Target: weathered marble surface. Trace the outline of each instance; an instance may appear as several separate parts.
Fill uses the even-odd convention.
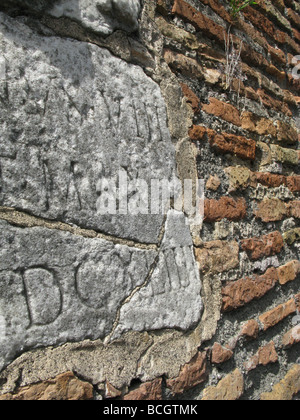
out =
[[[2,7],[21,9],[27,9],[37,13],[47,14],[56,18],[66,17],[78,22],[87,28],[104,35],[110,35],[114,30],[121,29],[130,32],[136,31],[138,27],[138,19],[141,7],[140,0],[2,0]]]
[[[147,182],[150,191],[151,179],[171,179],[175,173],[175,153],[167,126],[166,108],[159,87],[138,67],[127,63],[113,56],[106,50],[90,44],[54,37],[41,37],[25,25],[2,14],[0,20],[1,43],[0,48],[2,74],[0,86],[0,188],[0,205],[21,209],[43,217],[72,223],[116,236],[147,243],[157,243],[163,220],[163,215],[102,215],[97,211],[103,180],[108,179],[118,180],[120,170],[125,171],[129,181],[139,178]]]
[[[0,220],[0,370],[17,355],[28,349],[90,339],[116,338],[127,331],[146,331],[167,328],[190,329],[200,320],[202,308],[200,293],[201,283],[193,252],[191,235],[183,214],[170,210],[167,215],[100,215],[97,208],[101,188],[106,179],[117,179],[122,169],[130,181],[140,178],[150,184],[151,179],[171,180],[176,173],[175,152],[167,125],[165,104],[158,85],[145,74],[142,69],[118,59],[106,50],[90,44],[49,36],[41,36],[18,20],[0,13],[0,71],[0,206],[14,208],[41,218],[61,221],[103,233],[102,238],[88,238],[64,231],[64,225],[49,229],[45,227],[17,227]],[[129,246],[129,239],[136,241]]]

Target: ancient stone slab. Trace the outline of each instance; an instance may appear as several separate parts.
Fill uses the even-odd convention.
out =
[[[134,32],[138,27],[138,19],[141,7],[140,0],[51,0],[4,0],[4,6],[14,9],[23,8],[27,8],[35,12],[50,15],[58,18],[67,17],[80,23],[84,26],[96,32],[106,35],[110,34],[117,29],[122,29],[128,32]]]
[[[129,301],[122,306],[118,325],[113,334],[113,339],[130,330],[140,331],[149,330],[158,330],[164,328],[177,328],[186,330],[200,322],[203,306],[200,294],[201,290],[201,284],[198,267],[194,256],[191,235],[183,214],[171,210],[168,214],[166,225],[166,231],[162,243],[157,264],[147,284],[135,293]],[[176,232],[175,241],[171,236],[171,232]]]
[[[105,337],[111,330],[119,308],[124,299],[130,295],[134,288],[143,284],[157,255],[156,250],[143,250],[122,245],[115,245],[105,240],[85,238],[68,233],[38,227],[22,229],[10,226],[7,222],[0,221],[1,232],[0,245],[1,252],[0,267],[0,369],[18,353],[29,348],[59,344],[69,341],[78,341],[88,338],[95,339]],[[149,319],[149,325],[153,322]]]
[[[150,213],[151,179],[172,180],[175,174],[175,152],[167,125],[165,104],[158,86],[138,67],[116,58],[108,51],[91,44],[53,37],[42,37],[17,20],[0,14],[1,54],[5,61],[5,73],[0,85],[0,175],[0,205],[16,208],[53,220],[58,220],[103,232],[117,237],[128,238],[145,243],[157,243],[163,221],[163,214],[147,214],[147,204]],[[142,180],[148,188],[148,194],[142,207],[136,179]],[[120,172],[128,183],[121,183]],[[106,197],[107,188],[111,198],[112,202]],[[107,202],[107,209],[101,205]],[[126,197],[129,202],[124,204]],[[115,187],[109,181],[115,182]]]

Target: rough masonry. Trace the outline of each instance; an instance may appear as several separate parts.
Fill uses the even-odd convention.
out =
[[[0,400],[45,399],[159,399],[232,400],[299,399],[300,387],[299,359],[300,349],[299,176],[299,94],[300,6],[297,0],[258,0],[255,6],[245,8],[234,20],[228,0],[3,0],[0,5]],[[205,184],[204,216],[200,224],[189,224],[195,200],[182,211],[175,207],[174,179],[180,183],[189,178],[195,196],[198,178]],[[151,194],[140,194],[140,184],[151,186],[151,180],[167,182],[171,206],[157,205],[154,214],[148,214]],[[229,87],[225,37],[231,34],[231,45],[242,53]],[[123,203],[129,196],[130,216]]]

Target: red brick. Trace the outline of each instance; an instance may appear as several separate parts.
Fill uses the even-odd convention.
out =
[[[220,101],[217,99],[212,97],[208,99],[210,103],[202,105],[202,110],[209,114],[211,114],[221,118],[222,119],[233,124],[237,126],[241,126],[241,121],[240,117],[239,112],[235,107],[230,104]]]
[[[293,192],[300,192],[300,175],[296,175],[298,176],[290,176],[286,177],[286,184],[289,189]]]
[[[245,138],[245,137],[227,133],[218,134],[214,133],[209,136],[209,140],[212,147],[219,151],[223,153],[227,153],[234,154],[242,159],[253,160],[255,159],[256,151],[256,143],[254,140]]]
[[[258,172],[254,175],[256,175],[256,179],[259,184],[272,188],[276,188],[282,186],[280,185],[285,185],[286,181],[285,177],[281,175],[278,175],[265,172],[266,173],[260,172],[262,173]]]
[[[287,302],[274,308],[260,316],[259,319],[263,326],[264,330],[265,331],[272,327],[273,327],[286,318],[290,315],[296,312],[296,304],[294,299],[295,298],[291,299]]]
[[[202,126],[194,125],[189,131],[189,135],[192,141],[200,141],[204,139],[207,132],[207,130],[206,128]]]
[[[300,341],[300,325],[297,326],[293,328],[285,334],[282,340],[282,344],[284,348],[289,348],[294,345],[299,343]]]
[[[289,7],[287,10],[287,14],[289,18],[292,22],[293,23],[300,29],[300,16],[291,9]]]
[[[276,121],[277,127],[277,140],[288,144],[296,144],[298,141],[298,134],[297,130],[290,125],[281,121]]]
[[[293,201],[288,204],[288,211],[290,216],[296,218],[300,219],[300,201]]]
[[[281,252],[284,245],[283,239],[282,235],[278,232],[273,232],[259,238],[254,238],[243,240],[241,241],[241,245],[243,250],[250,254],[251,260],[257,260],[261,258],[275,255]]]
[[[162,400],[162,380],[163,379],[159,378],[151,382],[148,382],[143,384],[138,388],[130,392],[122,398],[125,400],[139,401],[142,400]]]
[[[241,331],[240,335],[249,339],[255,339],[258,337],[259,331],[259,326],[258,322],[254,320],[251,320],[245,323]]]
[[[276,351],[274,342],[272,341],[267,345],[263,347],[259,348],[259,349],[256,355],[254,356],[247,362],[243,365],[248,372],[257,368],[259,365],[266,366],[271,363],[275,363],[278,362],[278,355]]]
[[[223,197],[219,200],[205,200],[204,218],[206,222],[213,222],[220,221],[226,218],[231,221],[238,221],[246,217],[247,210],[246,203],[245,199],[242,198],[235,200],[229,197]]]
[[[253,279],[249,278],[241,279],[237,281],[228,283],[222,290],[223,300],[223,311],[231,311],[238,308],[242,307],[255,299],[259,299],[265,295],[269,291],[274,288],[278,281],[278,277],[277,272],[275,268],[269,268],[265,274],[261,276],[257,276]]]
[[[195,114],[199,113],[200,111],[200,101],[196,94],[188,87],[189,86],[181,82],[181,85],[182,91],[187,100],[187,102],[192,108]]]
[[[292,113],[288,106],[283,102],[274,98],[267,94],[264,90],[260,88],[260,89],[257,90],[257,94],[259,95],[260,99],[262,102],[266,107],[274,109],[285,114],[292,117]]]
[[[215,343],[213,346],[211,356],[211,363],[216,364],[220,364],[224,363],[232,358],[233,354],[233,352],[229,349],[222,346],[218,343]]]
[[[223,45],[224,43],[224,28],[216,23],[215,22],[198,11],[185,1],[181,0],[175,0],[174,5],[172,11],[173,14],[176,14],[185,20],[192,24],[200,31],[204,33],[207,37],[215,39]]]
[[[299,260],[293,260],[282,266],[278,268],[277,269],[280,284],[283,285],[287,284],[287,283],[295,280],[300,272],[300,264]]]
[[[167,387],[171,390],[173,394],[181,394],[190,389],[206,381],[208,375],[207,364],[207,352],[198,352],[195,356],[190,362],[183,366],[179,375],[177,378],[167,380]]]

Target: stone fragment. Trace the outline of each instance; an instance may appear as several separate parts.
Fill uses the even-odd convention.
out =
[[[14,394],[5,394],[0,396],[0,400],[28,401],[29,400],[77,400],[89,400],[93,399],[93,387],[90,383],[80,380],[71,372],[66,372],[52,379],[43,382],[19,388]]]
[[[158,257],[146,283],[133,294],[124,304],[121,308],[118,324],[112,335],[111,339],[117,338],[125,332],[132,330],[136,331],[157,330],[164,328],[178,328],[184,330],[191,328],[199,322],[202,314],[203,306],[201,295],[201,283],[199,271],[194,255],[192,238],[184,215],[171,209],[167,217],[165,231]]]
[[[229,242],[223,241],[214,241],[205,243],[202,248],[195,248],[195,255],[201,272],[206,273],[208,272],[212,274],[215,273],[221,273],[237,267],[239,264],[239,246],[237,242],[233,241]]]
[[[249,186],[256,186],[255,174],[245,167],[236,166],[234,167],[229,167],[223,170],[228,175],[229,179],[229,192],[233,192],[239,189],[244,189],[248,187]]]
[[[143,384],[138,388],[129,392],[128,394],[123,397],[123,400],[134,401],[152,400],[153,401],[158,400],[162,400],[162,380],[163,379],[159,378],[151,382],[148,382]]]
[[[262,400],[269,400],[285,401],[292,400],[293,397],[300,392],[300,365],[298,363],[292,367],[284,378],[277,384],[273,388],[271,392],[263,393],[260,398]]]
[[[195,356],[190,362],[183,366],[180,373],[178,377],[174,379],[167,379],[167,386],[173,394],[182,394],[192,388],[202,383],[206,380],[208,376],[207,367],[207,360],[206,362],[207,353],[205,352],[202,353],[198,352]]]
[[[1,321],[0,348],[0,369],[24,348],[24,342],[27,348],[59,344],[67,342],[84,340],[87,336],[94,339],[103,338],[111,331],[120,305],[132,292],[137,287],[143,284],[157,255],[155,250],[143,250],[122,245],[117,245],[99,238],[86,238],[62,231],[40,227],[24,228],[13,227],[4,221],[0,221],[1,234],[0,243],[1,252],[0,271],[0,317]]]
[[[242,374],[238,368],[235,371],[228,375],[223,379],[219,383],[216,387],[211,386],[205,389],[204,391],[202,400],[223,401],[234,401],[239,399],[243,395],[244,391],[244,379]]]
[[[293,245],[296,242],[300,240],[300,228],[294,228],[284,233],[283,236],[284,241],[289,245]]]
[[[208,180],[206,184],[206,188],[213,191],[217,191],[221,184],[221,182],[218,176],[216,175],[211,175]]]
[[[186,84],[182,83],[181,84],[182,91],[187,100],[187,103],[191,106],[193,110],[196,114],[200,112],[199,105],[200,105],[200,101],[196,94],[186,85]]]

